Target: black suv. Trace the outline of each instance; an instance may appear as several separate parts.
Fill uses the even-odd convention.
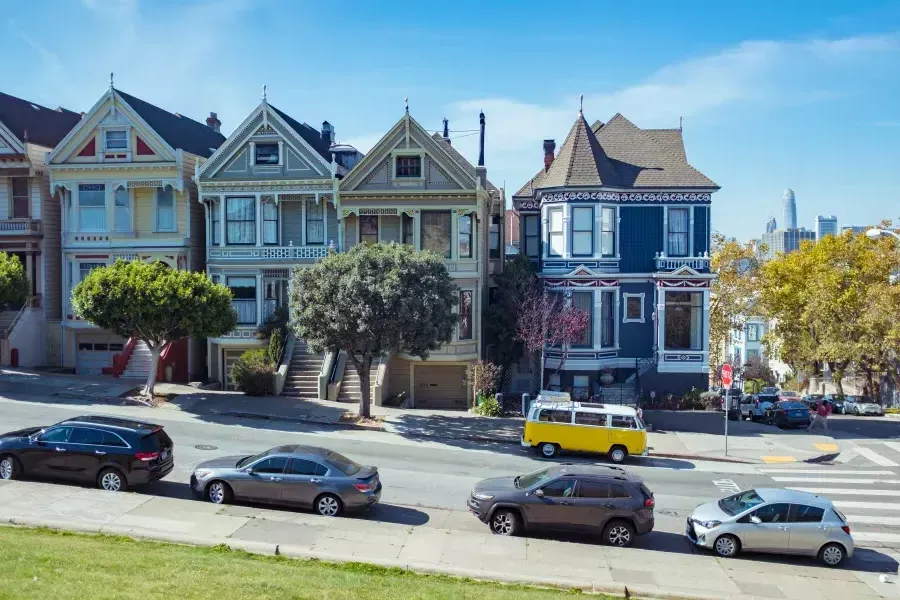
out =
[[[650,532],[654,526],[654,498],[652,492],[642,483],[642,478],[619,467],[613,467],[570,464],[550,467],[519,476],[486,479],[476,484],[468,501],[468,509],[496,534],[509,536],[516,535],[525,529],[549,529],[579,531],[589,530],[602,532],[602,542],[617,546],[630,546],[636,536]]]
[[[0,435],[0,479],[15,479],[23,475],[74,480],[94,484],[103,489],[111,491],[123,491],[130,485],[146,484],[161,479],[174,468],[173,442],[160,426],[145,422],[105,416],[81,416],[45,428],[34,427]]]

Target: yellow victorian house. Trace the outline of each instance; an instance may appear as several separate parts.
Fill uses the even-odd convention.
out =
[[[206,125],[177,113],[172,113],[114,88],[111,84],[108,90],[47,157],[52,189],[59,192],[61,203],[62,290],[62,322],[58,333],[65,367],[73,367],[78,374],[107,374],[146,377],[149,370],[149,350],[135,339],[123,339],[78,318],[71,307],[71,289],[93,269],[120,260],[162,261],[176,269],[205,270],[205,219],[192,178],[196,164],[205,161],[225,139],[219,132],[219,121],[212,113]],[[206,369],[205,340],[193,340],[171,345],[160,358],[160,380],[186,381],[193,378],[204,378]]]

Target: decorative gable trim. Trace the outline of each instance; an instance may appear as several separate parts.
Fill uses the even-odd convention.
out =
[[[691,277],[700,276],[701,274],[687,265],[684,265],[668,274],[671,276],[689,276]]]
[[[20,140],[0,121],[0,148],[3,148],[14,154],[26,154],[25,144]]]

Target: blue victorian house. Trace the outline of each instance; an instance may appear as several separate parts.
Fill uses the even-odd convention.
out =
[[[601,388],[605,401],[636,392],[661,398],[669,392],[677,396],[694,386],[704,390],[708,382],[709,352],[710,258],[710,196],[720,187],[688,163],[680,129],[641,129],[620,114],[605,123],[588,124],[581,111],[557,155],[554,140],[544,140],[544,167],[513,196],[514,208],[520,215],[520,251],[533,261],[547,289],[565,293],[572,304],[590,314],[590,326],[581,344],[571,348],[560,372],[560,349],[547,349],[550,388],[571,390],[577,397],[594,396]]]

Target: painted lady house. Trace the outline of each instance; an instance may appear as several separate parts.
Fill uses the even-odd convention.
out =
[[[163,109],[112,87],[113,84],[48,156],[52,190],[61,198],[61,214],[63,314],[60,335],[64,365],[81,374],[108,374],[145,378],[150,367],[149,349],[136,339],[123,339],[78,318],[71,308],[71,291],[92,269],[123,260],[161,261],[174,269],[205,270],[205,219],[192,178],[196,165],[206,160],[224,141],[214,114],[205,124]],[[204,340],[183,340],[166,349],[160,359],[159,380],[186,381],[205,377],[206,347]]]
[[[560,374],[551,378],[552,387],[571,390],[578,396],[594,395],[602,385],[606,399],[627,397],[639,391],[678,394],[694,386],[703,390],[708,382],[709,350],[710,240],[711,195],[720,188],[688,162],[681,129],[641,129],[618,113],[606,123],[598,121],[589,126],[581,111],[557,154],[554,140],[544,140],[544,167],[512,197],[520,219],[520,251],[534,262],[547,289],[564,294],[572,304],[588,312],[591,324],[581,343],[571,348]],[[558,348],[547,349],[549,373],[556,372],[561,356]],[[532,377],[514,377],[515,391],[531,391]]]
[[[24,367],[61,364],[58,330],[61,316],[59,202],[50,192],[50,178],[45,163],[47,153],[57,145],[81,119],[81,114],[61,108],[51,109],[33,102],[0,93],[0,250],[18,258],[24,267],[30,281],[29,297],[24,307],[14,306],[0,313],[0,364],[7,365],[14,361]]]

